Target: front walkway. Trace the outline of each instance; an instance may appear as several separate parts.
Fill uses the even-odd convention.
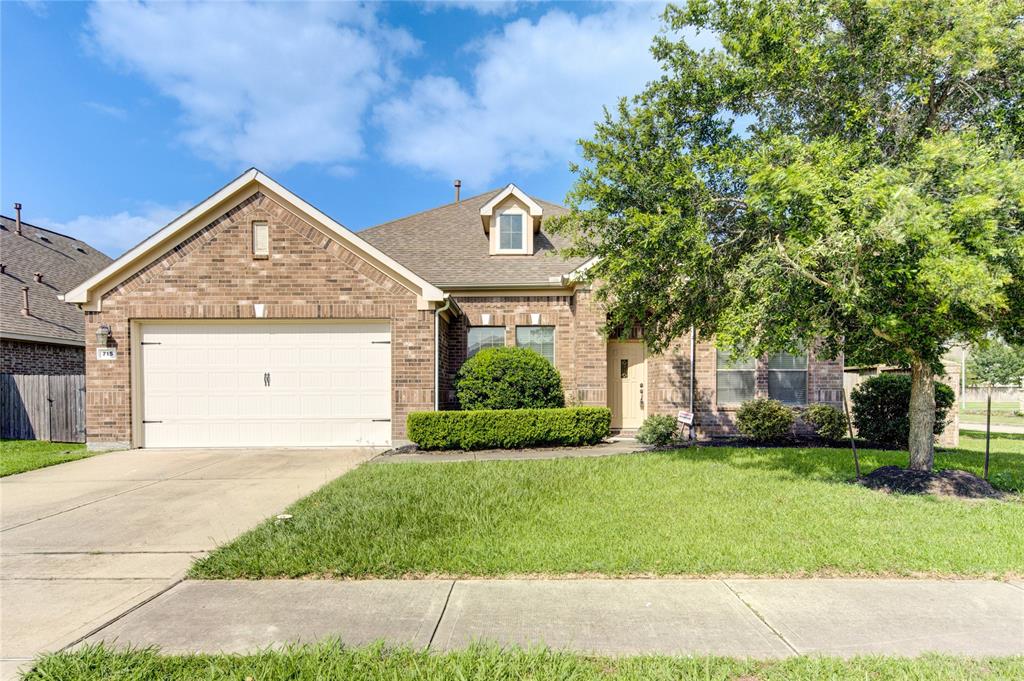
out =
[[[59,649],[88,634],[177,583],[195,558],[231,539],[376,454],[376,450],[351,448],[323,450],[297,449],[235,450],[136,450],[110,453],[2,478],[0,486],[0,679],[14,678],[17,668],[40,652]]]
[[[804,654],[838,655],[881,654],[913,656],[929,651],[976,656],[1024,655],[1024,583],[972,580],[818,579],[538,579],[534,580],[393,580],[331,581],[321,580],[185,581],[90,637],[87,642],[105,641],[118,646],[159,646],[166,652],[251,652],[269,646],[337,637],[351,646],[376,641],[443,651],[462,648],[478,639],[518,645],[546,644],[555,648],[603,654],[719,655],[768,658]]]

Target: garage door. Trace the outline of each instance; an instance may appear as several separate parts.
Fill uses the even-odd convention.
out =
[[[143,447],[331,446],[364,444],[381,445],[391,441],[390,366],[390,331],[387,322],[288,322],[190,323],[147,323],[141,326],[140,392]]]

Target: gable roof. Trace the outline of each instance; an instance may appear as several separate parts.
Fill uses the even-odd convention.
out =
[[[496,199],[500,200],[509,194],[510,185],[363,230],[358,233],[361,237],[421,276],[443,289],[474,288],[539,288],[561,286],[562,277],[572,272],[585,262],[584,258],[563,259],[556,251],[569,245],[567,239],[558,235],[547,234],[542,226],[534,238],[534,253],[529,255],[490,255],[489,242],[481,224],[481,211]],[[532,197],[527,198],[542,208],[545,218],[566,213],[565,207]]]
[[[58,296],[85,280],[111,262],[109,257],[82,241],[23,221],[21,237],[16,232],[16,220],[0,215],[0,262],[5,266],[0,281],[0,337],[72,345],[84,345],[84,314],[75,306],[61,301]],[[22,316],[23,286],[29,287],[29,316]],[[42,274],[42,282],[36,282],[34,275],[37,271]]]
[[[246,172],[133,248],[102,270],[66,294],[63,300],[85,305],[87,309],[100,309],[102,295],[135,272],[162,255],[204,226],[219,212],[231,207],[256,191],[262,191],[287,203],[296,209],[301,216],[352,250],[427,301],[440,301],[445,298],[442,291],[285,188],[256,168],[250,168]]]

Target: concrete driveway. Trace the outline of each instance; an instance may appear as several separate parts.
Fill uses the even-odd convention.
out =
[[[2,678],[12,677],[19,666],[39,653],[62,648],[152,598],[180,580],[192,561],[378,453],[371,448],[341,448],[337,449],[189,450],[139,450],[111,453],[0,479],[0,653]]]

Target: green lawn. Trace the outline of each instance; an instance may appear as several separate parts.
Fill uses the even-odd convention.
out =
[[[763,575],[849,574],[1024,575],[1020,528],[1024,526],[1024,504],[1019,501],[963,501],[923,496],[887,495],[846,483],[854,475],[850,453],[841,449],[698,448],[684,451],[559,460],[364,465],[291,506],[292,521],[264,523],[195,564],[190,575],[201,578],[254,578],[280,576],[385,577],[426,575],[601,574],[740,574]],[[993,455],[992,472],[1024,480],[1024,452]],[[982,457],[975,451],[940,452],[937,465],[980,471]],[[884,464],[906,464],[906,452],[862,451],[864,473]]]
[[[0,440],[0,477],[6,476],[87,457],[93,454],[85,449],[85,444],[69,443],[62,443],[28,440]]]
[[[450,679],[500,681],[545,680],[582,681],[727,681],[746,678],[752,681],[933,681],[952,679],[1004,680],[1024,678],[1024,657],[978,659],[931,655],[915,658],[859,657],[846,660],[826,657],[797,657],[776,661],[759,661],[712,657],[594,657],[540,650],[502,650],[489,646],[476,646],[466,651],[437,654],[386,649],[380,646],[346,649],[333,642],[249,655],[214,655],[162,656],[152,650],[118,653],[96,647],[44,656],[26,680],[99,681],[140,681],[145,678],[166,681],[192,681],[222,679],[272,681],[318,681],[326,679],[353,681],[446,681]]]
[[[992,402],[992,425],[1024,425],[1024,416],[1015,415],[1020,408],[1019,402]],[[985,424],[986,416],[986,402],[967,402],[965,406],[960,413],[961,422]]]

